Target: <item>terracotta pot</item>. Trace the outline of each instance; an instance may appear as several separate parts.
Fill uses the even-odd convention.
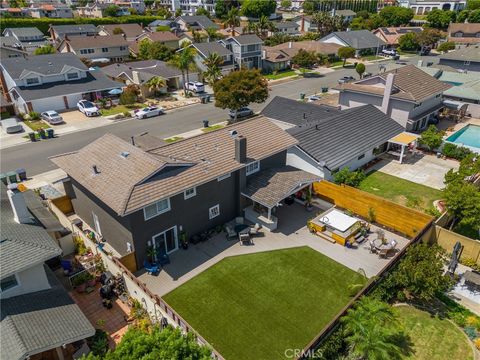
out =
[[[87,287],[95,287],[96,283],[96,279],[94,278],[95,279],[88,280],[87,283]]]
[[[84,283],[82,284],[81,284],[76,287],[76,291],[79,293],[81,293],[85,292],[87,285],[88,284]]]

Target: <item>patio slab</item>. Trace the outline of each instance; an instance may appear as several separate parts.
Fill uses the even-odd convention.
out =
[[[444,188],[444,184],[443,182],[445,174],[451,169],[457,170],[459,167],[459,162],[455,160],[437,158],[436,156],[428,154],[423,154],[418,157],[405,159],[402,164],[395,160],[382,160],[378,163],[372,166],[371,170],[377,170],[381,172],[407,180],[439,190]]]
[[[135,274],[150,290],[158,295],[163,296],[194,277],[226,257],[289,248],[307,246],[327,256],[341,264],[355,271],[362,269],[368,277],[376,276],[391,259],[381,259],[376,255],[370,253],[366,242],[353,249],[330,243],[326,240],[310,233],[306,226],[307,221],[327,209],[315,208],[315,212],[307,212],[302,205],[294,204],[295,205],[279,207],[276,214],[279,220],[279,228],[273,232],[262,231],[262,236],[253,237],[253,246],[241,246],[238,241],[227,241],[224,233],[220,233],[203,243],[192,245],[186,250],[181,249],[170,255],[171,263],[165,266],[157,276],[147,275],[143,269]],[[409,240],[391,232],[385,231],[385,238],[389,240],[395,239],[398,243],[397,250],[407,246]],[[372,231],[376,231],[376,227],[372,227]]]

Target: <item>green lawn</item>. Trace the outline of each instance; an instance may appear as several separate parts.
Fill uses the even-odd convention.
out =
[[[206,133],[223,128],[226,125],[222,124],[214,124],[216,125],[212,125],[206,128],[202,128],[201,130],[205,133]]]
[[[369,61],[376,60],[383,60],[387,59],[381,56],[373,55],[369,55],[367,56],[363,56],[362,59],[365,60]]]
[[[343,60],[338,60],[340,61],[336,61],[329,64],[329,67],[335,67],[342,66],[343,64]],[[345,65],[345,66],[352,65],[352,63],[347,61]]]
[[[374,194],[405,206],[424,211],[432,206],[434,201],[442,198],[443,193],[439,190],[415,183],[390,175],[377,171],[373,171],[367,175],[366,179],[360,184],[359,188],[364,191]]]
[[[108,109],[102,109],[101,108],[100,113],[104,116],[114,115],[122,113],[126,111],[129,111],[143,107],[146,105],[138,103],[140,104],[128,105],[117,105],[112,107]]]
[[[410,306],[400,306],[396,308],[399,312],[401,324],[403,324],[405,333],[409,336],[411,353],[404,359],[427,360],[432,360],[457,359],[468,360],[473,359],[473,352],[464,334],[449,321],[432,315],[427,312],[419,310]]]
[[[169,304],[207,340],[218,351],[227,359],[244,360],[256,359],[275,360],[286,358],[285,349],[303,349],[350,299],[348,286],[353,283],[360,283],[364,280],[361,275],[339,264],[327,257],[307,247],[298,248],[231,257],[223,260],[165,296],[164,300]]]
[[[276,80],[291,76],[294,76],[298,74],[293,70],[289,70],[285,71],[279,72],[275,74],[271,74],[265,75],[266,78],[270,80]]]
[[[24,120],[25,125],[26,125],[34,131],[37,131],[41,129],[45,129],[50,128],[50,125],[41,120]]]

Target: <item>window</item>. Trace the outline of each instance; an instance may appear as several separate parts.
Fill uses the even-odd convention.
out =
[[[188,189],[184,191],[184,198],[185,200],[190,198],[196,196],[196,187],[195,187]]]
[[[120,51],[124,51],[128,48],[126,46],[120,46]]]
[[[463,33],[462,32],[458,32],[453,35],[456,37],[463,37]]]
[[[102,48],[102,52],[105,53],[109,51],[109,49],[107,48]]]
[[[155,203],[151,205],[144,207],[144,216],[145,220],[148,220],[156,216],[166,212],[170,210],[170,199],[168,198],[163,200],[162,200]]]
[[[18,281],[15,275],[11,275],[11,276],[5,278],[1,280],[0,288],[1,292],[11,289],[19,285]]]
[[[219,182],[228,178],[231,176],[231,173],[229,173],[218,177],[217,180],[218,182],[219,180]]]
[[[365,156],[365,154],[363,154],[359,156],[358,155],[357,160],[360,160],[364,158]]]
[[[257,45],[247,45],[247,52],[252,52],[257,50]]]
[[[470,65],[470,61],[464,61],[464,65],[469,66]]]
[[[39,82],[41,81],[37,78],[27,78],[26,81],[27,85],[32,85],[41,83]]]
[[[246,170],[246,174],[247,176],[255,173],[259,171],[260,169],[260,163],[259,161],[255,161],[248,164],[247,163]]]
[[[220,215],[219,206],[218,204],[209,209],[209,218],[210,220]]]
[[[74,79],[78,79],[79,77],[78,73],[67,73],[67,79],[70,80]]]
[[[80,54],[89,54],[94,53],[94,49],[81,49],[80,52]]]

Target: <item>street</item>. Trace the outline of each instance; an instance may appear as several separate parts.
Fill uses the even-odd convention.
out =
[[[106,133],[111,133],[127,140],[133,135],[145,132],[161,138],[165,138],[202,127],[202,120],[209,120],[211,125],[226,120],[228,111],[216,108],[213,103],[187,106],[158,117],[141,120],[129,120],[75,133],[64,135],[52,140],[29,143],[8,148],[1,150],[1,172],[13,171],[17,168],[25,168],[29,176],[45,172],[57,168],[48,158],[55,155],[77,150],[98,138]],[[324,76],[312,78],[302,78],[269,86],[271,90],[269,98],[264,104],[251,104],[251,108],[256,112],[261,111],[274,96],[281,96],[298,100],[300,93],[305,93],[307,96],[321,91],[322,86],[332,87],[336,85],[339,78],[347,75],[358,76],[354,69],[340,69]],[[432,61],[433,57],[419,57],[415,56],[407,59],[408,63],[417,64],[418,60]],[[377,74],[380,63],[368,65],[366,71]],[[390,61],[383,63],[387,64],[387,70],[402,66]]]

